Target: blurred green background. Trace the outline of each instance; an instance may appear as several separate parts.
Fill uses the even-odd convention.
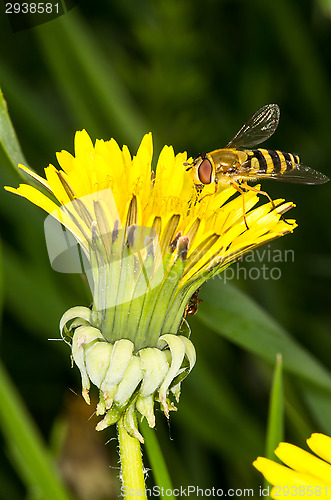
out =
[[[144,132],[153,131],[156,158],[163,144],[172,144],[176,152],[187,150],[191,156],[224,146],[251,114],[264,104],[277,103],[281,109],[280,127],[265,146],[299,154],[303,163],[330,176],[331,86],[331,1],[327,0],[231,0],[158,0],[91,2],[81,0],[71,11],[47,24],[13,33],[2,6],[0,24],[0,84],[27,163],[39,173],[55,158],[55,152],[64,149],[72,152],[74,132],[85,127],[93,139],[114,137],[120,144],[127,144],[134,154]],[[330,222],[331,183],[320,186],[304,186],[267,181],[262,186],[273,198],[284,197],[298,206],[290,212],[300,226],[294,233],[260,249],[259,259],[234,265],[234,278],[227,285],[220,279],[205,286],[198,314],[190,321],[198,358],[196,367],[185,382],[178,413],[172,414],[169,426],[160,412],[157,417],[157,433],[174,487],[196,485],[202,488],[255,488],[256,493],[263,480],[250,463],[265,451],[265,437],[271,381],[276,352],[283,351],[285,374],[285,439],[303,446],[311,431],[331,433],[330,318],[331,291]],[[55,273],[49,265],[43,232],[44,213],[29,203],[3,191],[0,196],[3,282],[2,361],[53,459],[57,462],[71,498],[102,500],[118,497],[119,492],[117,447],[114,428],[98,434],[84,425],[93,411],[82,402],[78,369],[71,369],[69,348],[64,343],[47,340],[58,336],[58,323],[63,312],[73,305],[88,305],[90,299],[80,277]],[[45,498],[37,487],[15,439],[15,425],[10,433],[3,402],[1,419],[2,465],[0,472],[0,499]],[[17,185],[20,179],[5,157],[0,157],[1,185]],[[262,279],[262,266],[280,269],[273,274],[280,279]],[[254,269],[248,279],[241,270],[237,280],[237,268]],[[282,262],[274,262],[275,249],[281,250]],[[155,483],[151,472],[146,483],[151,487]],[[284,250],[294,250],[286,263]]]

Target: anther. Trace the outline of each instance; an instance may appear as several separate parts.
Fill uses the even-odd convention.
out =
[[[183,261],[186,260],[188,251],[189,241],[189,237],[187,236],[182,236],[184,237],[180,237],[178,243],[177,247],[178,249],[178,255]]]
[[[179,238],[182,236],[182,231],[179,231],[173,240],[170,244],[169,248],[171,253],[173,253],[175,250],[177,246]]]

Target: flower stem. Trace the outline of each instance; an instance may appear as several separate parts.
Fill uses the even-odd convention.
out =
[[[123,422],[123,418],[121,418],[117,424],[119,444],[122,480],[122,491],[124,498],[130,498],[138,496],[140,500],[147,499],[145,489],[144,473],[140,443],[138,439],[130,436],[125,429]]]

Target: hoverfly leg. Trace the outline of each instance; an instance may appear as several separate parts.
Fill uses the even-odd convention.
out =
[[[216,193],[209,193],[205,195],[197,201],[200,203],[203,199],[204,199],[209,196],[211,196]]]
[[[276,209],[276,207],[273,200],[271,198],[267,192],[260,190],[257,189],[251,186],[250,186],[246,183],[243,184],[243,185],[245,189],[246,190],[248,191],[249,190],[265,196],[266,196],[272,205],[273,209]]]
[[[214,193],[209,193],[204,196],[200,199],[199,198],[199,203],[205,198],[208,196],[212,196],[216,194],[218,190],[218,182],[215,178],[215,189]],[[196,185],[197,190],[198,189],[202,187],[201,186],[203,187],[205,185],[201,184],[203,185]]]
[[[244,185],[244,189],[252,191],[265,196],[267,197],[271,204],[274,211],[276,209],[276,205],[267,192],[260,190],[248,185],[246,182]],[[284,218],[282,214],[280,215],[280,219],[284,222],[289,225],[291,225],[291,223],[287,222]]]
[[[248,231],[249,227],[247,223],[246,216],[245,204],[244,191],[240,188],[239,184],[232,182],[230,185],[234,188],[242,195],[243,207],[243,218],[247,229]]]

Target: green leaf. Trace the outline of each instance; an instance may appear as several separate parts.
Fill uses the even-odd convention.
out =
[[[56,473],[55,468],[47,451],[40,435],[25,407],[2,363],[0,363],[0,397],[1,401],[0,410],[0,425],[8,447],[15,462],[28,489],[39,494],[40,498],[56,500],[68,500],[69,498]]]
[[[279,354],[276,359],[276,363],[271,393],[267,428],[266,451],[266,457],[274,460],[274,451],[278,445],[284,438],[284,425],[283,421],[284,411],[283,383],[282,378],[282,356]]]
[[[297,376],[297,385],[301,390],[304,399],[319,426],[324,432],[331,434],[331,376],[327,369],[294,339],[251,299],[227,282],[226,286],[221,280],[212,280],[203,287],[201,296],[204,300],[199,309],[199,320],[224,337],[271,364],[279,352],[282,356],[284,369],[287,373]]]
[[[204,301],[200,306],[198,317],[200,321],[229,340],[258,356],[268,362],[273,363],[277,354],[281,353],[285,370],[297,376],[304,381],[312,383],[319,387],[324,389],[331,393],[331,374],[310,354],[266,313],[251,299],[242,292],[227,282],[226,286],[220,279],[215,279],[203,286],[201,296]]]
[[[4,299],[4,284],[3,271],[2,260],[3,262],[2,255],[2,243],[0,239],[0,319],[2,316],[3,305]]]
[[[62,148],[67,142],[69,138],[72,142],[71,131],[69,136],[62,114],[57,115],[53,112],[52,103],[43,101],[42,96],[36,87],[30,86],[27,80],[19,77],[15,72],[15,68],[12,67],[3,60],[0,67],[0,79],[4,94],[8,100],[10,113],[15,118],[16,128],[19,130],[24,130],[24,138],[25,144],[30,145],[38,143],[38,153],[42,161],[46,158],[50,151],[53,152],[55,144],[59,144]],[[19,109],[19,115],[14,111]],[[21,164],[24,161],[20,160]]]
[[[68,500],[68,496],[56,473],[55,468],[47,451],[40,435],[25,407],[23,402],[20,397],[3,364],[0,362],[0,426],[8,448],[14,461],[28,489],[34,495],[38,498],[57,500]],[[0,276],[1,281],[0,286],[0,291],[2,288],[2,280]]]
[[[0,161],[1,165],[9,166],[15,169],[17,173],[21,175],[17,166],[20,162],[26,164],[24,157],[17,139],[16,134],[13,127],[10,119],[8,113],[7,105],[1,90],[0,88]]]
[[[169,490],[169,492],[173,490],[172,484],[162,452],[157,439],[155,430],[149,427],[146,420],[143,420],[141,424],[142,433],[144,437],[145,441],[145,448],[151,465],[155,483],[160,489],[160,497],[165,498],[169,498],[172,500],[174,500],[174,496],[172,494],[170,495],[162,494],[162,490],[163,491]]]
[[[17,318],[24,324],[29,327],[32,332],[39,334],[46,338],[47,332],[54,328],[54,336],[59,336],[58,323],[63,313],[68,307],[65,295],[56,284],[53,276],[54,272],[50,267],[46,268],[40,265],[36,262],[30,262],[28,267],[24,260],[8,246],[4,244],[3,249],[4,259],[6,263],[6,267],[4,271],[6,286],[6,297],[8,307]],[[17,289],[18,283],[20,284],[18,294]],[[32,287],[30,283],[38,283]]]
[[[181,420],[194,436],[200,436],[203,441],[207,442],[215,449],[226,456],[229,461],[238,461],[238,455],[245,459],[259,452],[264,443],[264,436],[253,413],[246,407],[238,394],[233,389],[231,382],[221,375],[216,377],[213,368],[213,362],[205,358],[198,347],[198,361],[192,372],[183,384],[183,390],[176,419]],[[194,327],[193,333],[197,332]],[[234,434],[237,439],[233,439]]]
[[[84,127],[91,126],[96,134],[102,134],[101,122],[105,123],[106,128],[110,130],[115,126],[122,137],[134,143],[147,131],[143,116],[137,109],[112,67],[110,56],[103,53],[103,46],[98,44],[88,24],[84,22],[77,9],[76,9],[45,25],[41,25],[34,29],[34,33],[44,54],[45,62],[49,67],[58,82],[71,110]]]

